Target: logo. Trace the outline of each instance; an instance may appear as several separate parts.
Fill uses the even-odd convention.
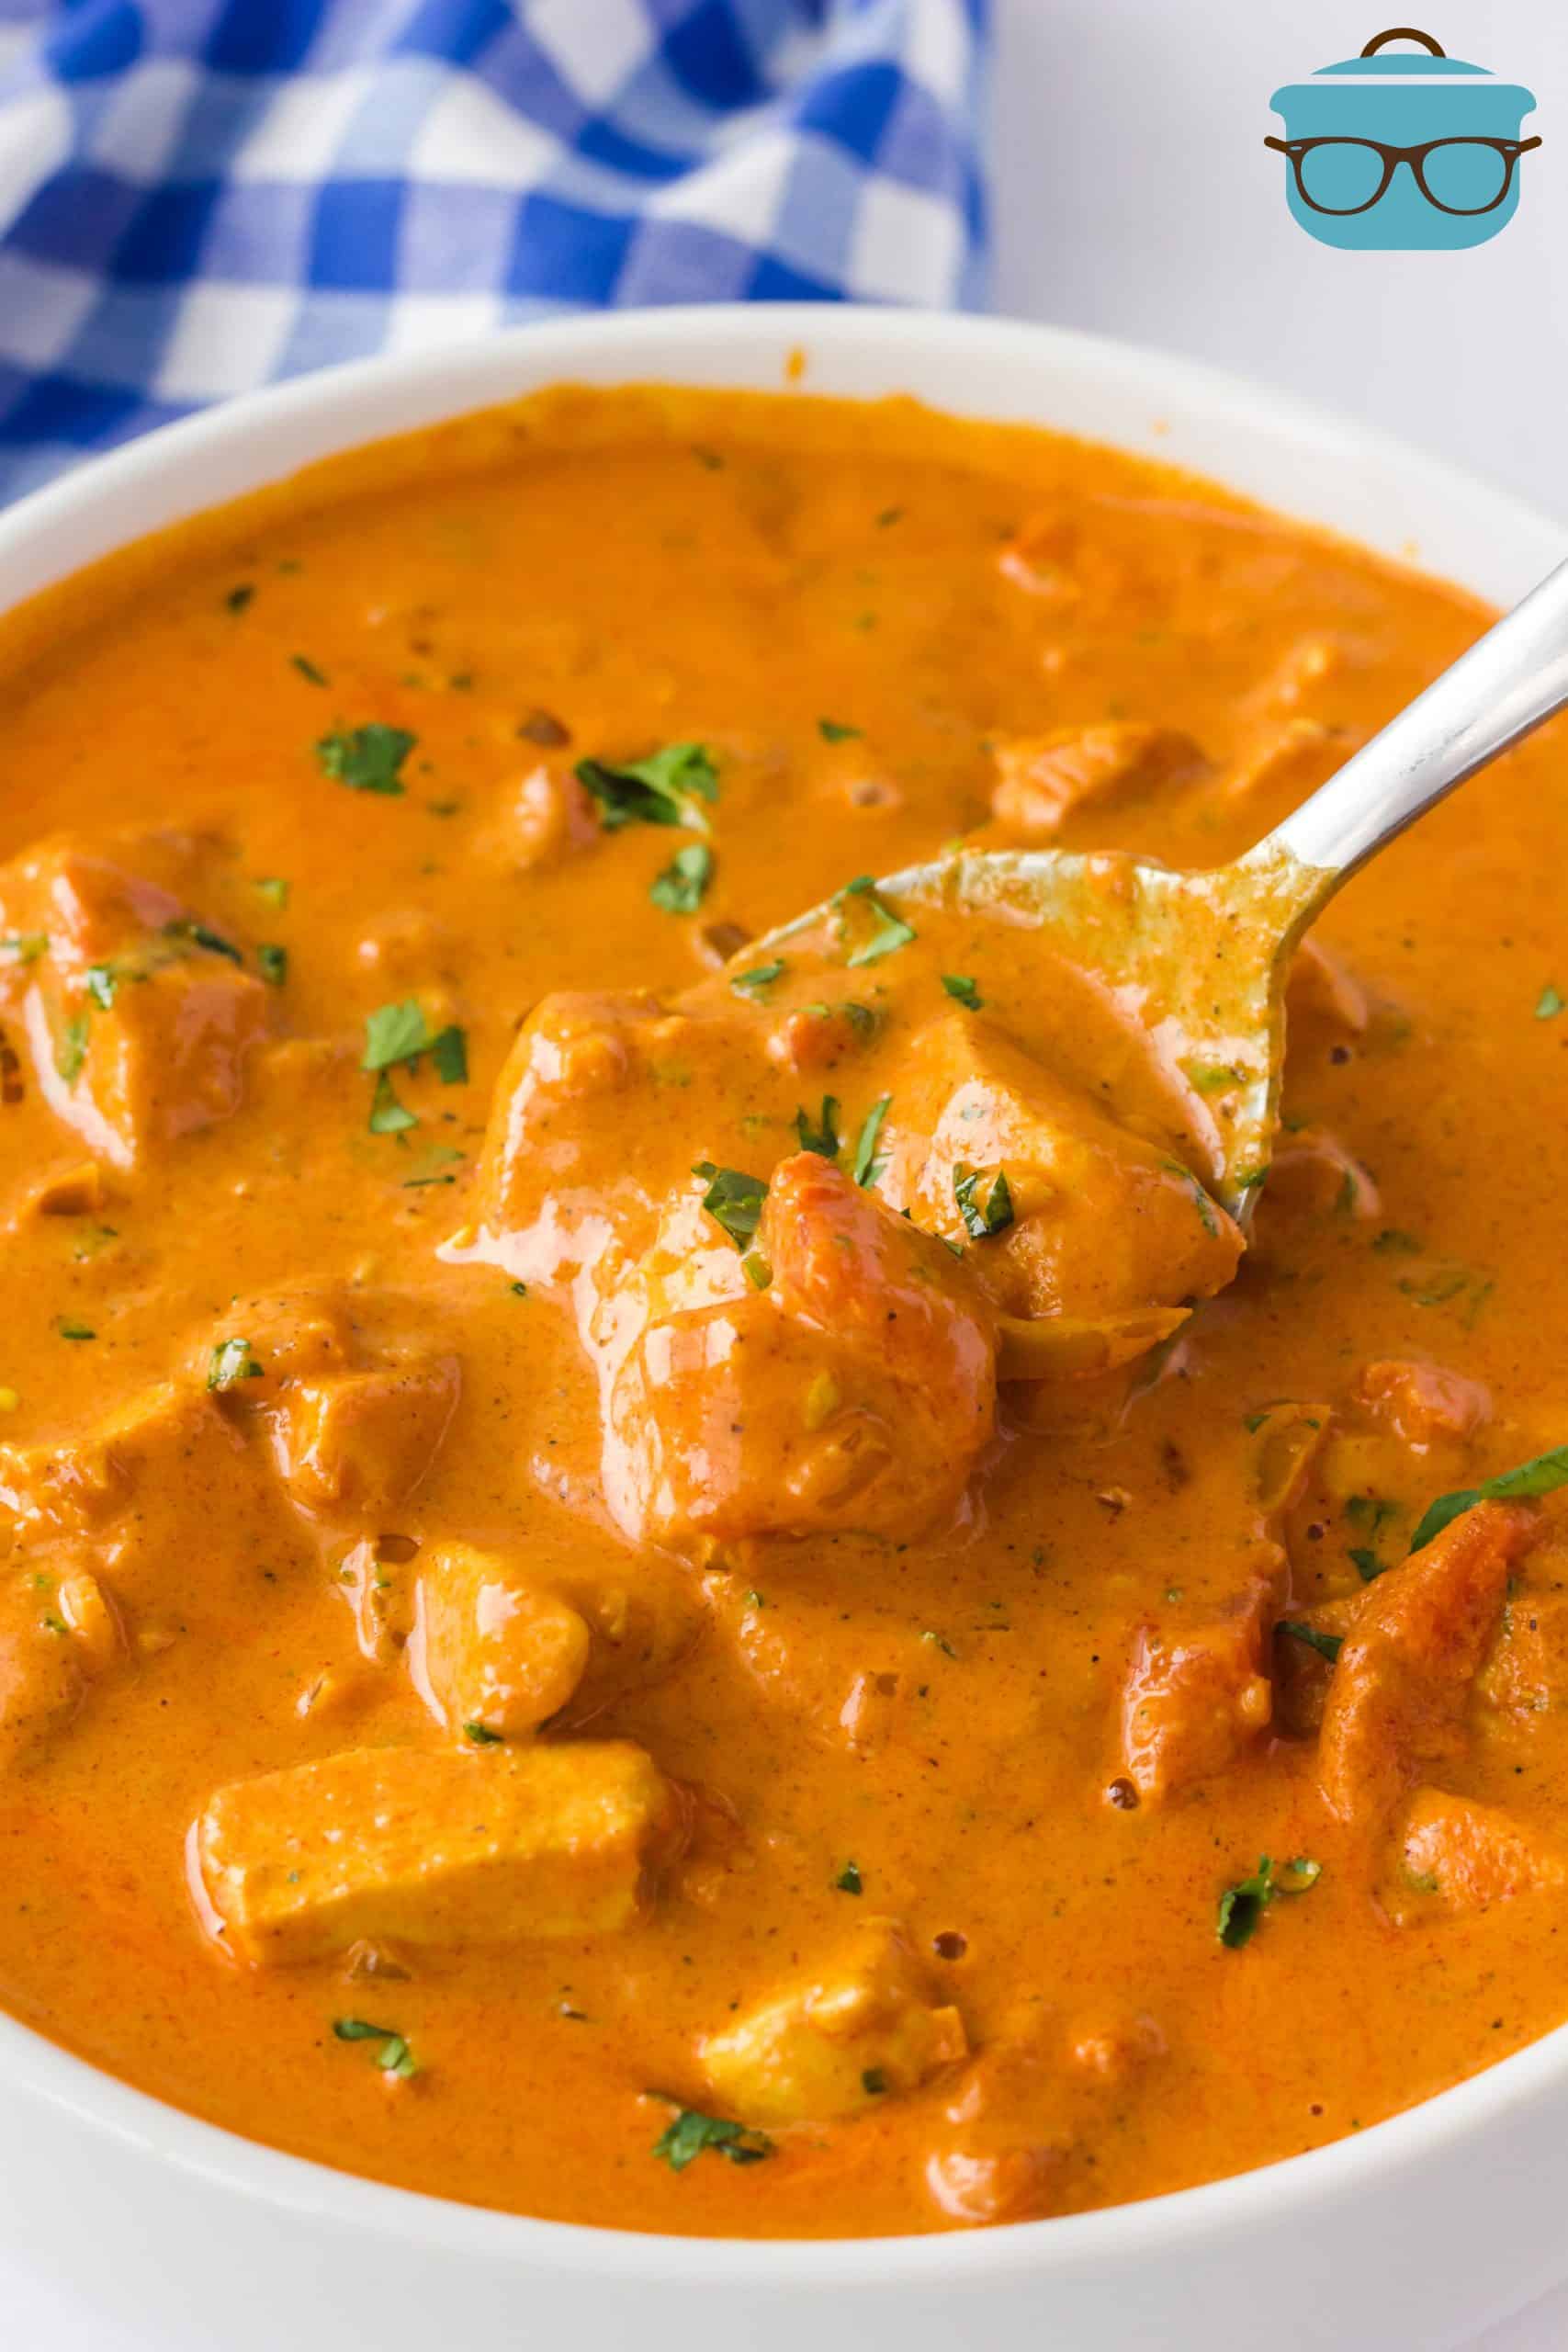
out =
[[[1512,218],[1519,199],[1519,158],[1543,142],[1519,137],[1523,119],[1537,104],[1531,91],[1447,53],[1429,35],[1407,27],[1377,34],[1357,58],[1331,65],[1274,92],[1269,105],[1284,119],[1285,138],[1269,136],[1264,143],[1287,158],[1289,207],[1300,224],[1323,244],[1361,250],[1455,250],[1485,243]],[[1416,44],[1416,52],[1389,50],[1395,41]]]

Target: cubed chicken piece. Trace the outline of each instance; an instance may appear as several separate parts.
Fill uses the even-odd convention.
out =
[[[1504,1608],[1498,1638],[1478,1680],[1477,1690],[1484,1704],[1517,1718],[1544,1714],[1568,1704],[1568,1591],[1526,1589],[1514,1592]]]
[[[427,1476],[457,1404],[460,1382],[459,1361],[452,1355],[412,1354],[372,1368],[297,1380],[289,1386],[274,1426],[274,1449],[288,1491],[306,1509],[331,1516],[376,1514],[404,1501]]]
[[[1275,1729],[1292,1737],[1304,1737],[1320,1730],[1335,1665],[1343,1642],[1367,1602],[1366,1591],[1359,1591],[1310,1606],[1292,1607],[1276,1625],[1273,1656],[1273,1717]]]
[[[623,1695],[660,1682],[693,1650],[708,1619],[700,1585],[686,1567],[647,1552],[613,1575],[603,1561],[587,1566],[558,1560],[540,1567],[540,1583],[588,1625],[591,1640],[586,1668],[559,1720],[573,1728],[585,1724]]]
[[[799,1153],[775,1170],[756,1241],[773,1273],[765,1293],[671,1316],[649,1327],[621,1370],[612,1392],[604,1455],[605,1497],[627,1532],[666,1543],[855,1527],[890,1534],[913,1533],[954,1507],[994,1421],[995,1359],[990,1313],[947,1251],[815,1153]]]
[[[100,1158],[126,1169],[153,1148],[231,1114],[243,1097],[245,1058],[268,1030],[276,994],[244,967],[244,946],[191,910],[220,862],[217,844],[171,833],[112,837],[100,852],[64,838],[49,842],[0,875],[0,931],[16,930],[46,943],[40,955],[22,967],[27,983],[21,1013],[39,1086],[51,1108]]]
[[[276,1404],[290,1382],[344,1372],[355,1362],[355,1334],[342,1301],[333,1295],[303,1292],[239,1299],[194,1343],[189,1363],[193,1375],[216,1394],[245,1408]]]
[[[592,803],[581,784],[570,770],[542,762],[527,772],[515,787],[503,828],[499,829],[498,847],[520,868],[531,870],[557,864],[563,858],[592,844],[601,831]]]
[[[243,1442],[204,1392],[165,1382],[152,1386],[100,1420],[85,1437],[28,1446],[0,1445],[0,1504],[23,1525],[45,1535],[86,1532],[104,1527],[139,1501],[172,1487],[183,1465],[200,1460],[220,1482],[225,1465],[242,1453]]]
[[[243,1101],[245,1057],[266,1035],[271,1013],[269,992],[260,980],[218,957],[162,964],[137,984],[121,983],[107,1009],[36,986],[25,1001],[24,1020],[39,1086],[51,1110],[96,1152],[119,1169],[134,1167],[145,1152],[231,1116]]]
[[[625,1742],[437,1751],[387,1747],[353,1750],[219,1789],[197,1825],[197,1861],[210,1927],[238,1957],[254,1965],[282,1965],[326,1959],[363,1939],[424,1946],[582,1937],[621,1930],[639,1913],[647,1873],[673,1831],[672,1791],[643,1751]]]
[[[1438,1912],[1453,1915],[1483,1911],[1495,1904],[1543,1889],[1562,1890],[1568,1882],[1568,1855],[1549,1838],[1503,1808],[1472,1801],[1432,1789],[1423,1789],[1413,1798],[1405,1813],[1399,1844],[1401,1871],[1407,1886],[1423,1899],[1416,1905],[1400,1902],[1397,1914],[1404,1921]]]
[[[1490,1419],[1491,1398],[1483,1384],[1443,1366],[1422,1361],[1379,1361],[1364,1365],[1357,1383],[1357,1398],[1375,1418],[1384,1420],[1405,1445],[1423,1453],[1436,1442],[1468,1439]]]
[[[1325,1799],[1341,1818],[1371,1827],[1380,1826],[1411,1781],[1463,1753],[1464,1719],[1471,1690],[1498,1623],[1510,1572],[1536,1541],[1539,1521],[1529,1507],[1483,1502],[1457,1519],[1435,1540],[1377,1579],[1339,1653],[1325,1707],[1319,1749],[1319,1780]]]
[[[525,1736],[557,1713],[571,1699],[586,1668],[591,1645],[589,1626],[574,1608],[530,1578],[522,1565],[459,1542],[432,1547],[420,1555],[414,1631],[408,1656],[415,1684],[439,1723],[472,1739]]]
[[[1146,1623],[1137,1635],[1122,1707],[1122,1767],[1145,1802],[1157,1802],[1229,1769],[1270,1723],[1272,1705],[1269,1647],[1282,1579],[1283,1555],[1272,1544],[1258,1546],[1246,1581],[1224,1613],[1189,1628]]]
[[[1175,1308],[1220,1290],[1231,1280],[1244,1246],[1237,1227],[1188,1170],[1155,1144],[1118,1125],[1086,1095],[1055,1078],[987,1017],[960,1013],[938,1021],[917,1036],[884,1134],[895,1168],[886,1190],[910,1205],[915,1220],[965,1249],[965,1262],[1006,1313],[1021,1317],[1065,1316],[1095,1322],[1153,1307]],[[975,1240],[957,1198],[960,1168],[980,1172],[982,1208],[997,1170],[1007,1176],[1012,1221],[996,1234]]]
[[[903,1929],[892,1919],[867,1919],[819,1968],[802,1970],[771,1996],[701,2043],[699,2059],[715,2095],[728,2111],[758,2128],[829,2120],[872,2108],[887,2096],[909,2092],[966,2054],[966,2037],[959,2011],[940,2000]]]
[[[998,740],[993,752],[999,778],[991,795],[991,811],[999,823],[1031,842],[1052,840],[1067,818],[1088,804],[1155,792],[1197,777],[1205,767],[1203,753],[1191,739],[1175,730],[1143,723],[1110,721],[1096,725],[1063,729],[1040,736]]]
[[[29,1758],[76,1713],[87,1684],[114,1662],[123,1645],[118,1614],[103,1587],[91,1573],[74,1566],[58,1575],[51,1569],[32,1567],[7,1572],[0,1585],[0,1773]]]

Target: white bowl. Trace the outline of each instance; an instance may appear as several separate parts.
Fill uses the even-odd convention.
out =
[[[1047,2344],[1073,2352],[1197,2352],[1265,2336],[1273,2352],[1442,2352],[1568,2275],[1568,2028],[1433,2101],[1336,2145],[1236,2178],[1130,2207],[988,2232],[899,2240],[770,2244],[656,2237],[517,2219],[381,2187],[243,2141],[129,2088],[0,2015],[0,2260],[67,2283],[86,2314],[79,2342],[170,2352],[321,2352],[345,2346],[425,2352],[433,2339],[489,2351],[559,2335],[583,2352],[666,2352],[705,2339],[742,2352],[861,2352],[885,2341],[906,2352],[1004,2352]],[[564,379],[777,388],[794,345],[808,354],[805,390],[868,396],[904,390],[956,413],[1034,421],[1168,459],[1506,603],[1568,552],[1563,529],[1447,468],[1290,400],[1154,353],[1031,326],[860,309],[772,307],[675,310],[550,322],[445,352],[339,368],[163,431],[39,492],[0,519],[0,582],[14,603],[127,541],[342,449]],[[1247,2098],[1247,2051],[1236,2051],[1234,2095]],[[1279,2024],[1332,2035],[1330,2017]]]

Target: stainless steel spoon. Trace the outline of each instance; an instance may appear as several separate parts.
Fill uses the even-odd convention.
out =
[[[1370,859],[1460,784],[1568,704],[1568,562],[1555,571],[1267,837],[1231,865],[1180,873],[1121,853],[965,851],[891,875],[875,885],[879,898],[1002,918],[1051,930],[1053,948],[1090,970],[1148,1030],[1159,1030],[1164,1058],[1183,1067],[1234,1073],[1234,1083],[1207,1095],[1211,1165],[1198,1172],[1234,1216],[1245,1224],[1271,1159],[1284,1045],[1284,988],[1300,938],[1338,888]],[[817,908],[746,949],[752,962],[829,918],[829,908]]]

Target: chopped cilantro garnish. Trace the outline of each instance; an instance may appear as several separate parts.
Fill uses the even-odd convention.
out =
[[[835,1889],[857,1897],[864,1891],[861,1870],[856,1862],[852,1860],[847,1861],[834,1881]]]
[[[69,1341],[79,1342],[94,1340],[97,1336],[95,1329],[77,1322],[71,1318],[62,1317],[58,1321],[56,1327],[59,1336]]]
[[[870,876],[861,876],[839,891],[831,903],[843,908],[852,901],[863,906],[871,918],[872,928],[868,935],[845,959],[850,967],[864,967],[909,944],[917,935],[915,929],[892,911],[881,899]]]
[[[942,985],[948,995],[972,1012],[981,1010],[985,1001],[974,978],[966,976],[943,973],[942,977]]]
[[[703,2153],[711,2151],[735,2165],[750,2165],[772,2155],[774,2144],[766,2135],[730,2120],[713,2117],[695,2109],[680,2108],[669,2126],[653,2145],[652,2155],[668,2163],[673,2171],[682,2172]]]
[[[1568,1001],[1553,984],[1547,983],[1542,989],[1534,1009],[1534,1017],[1540,1021],[1555,1018],[1568,1008]]]
[[[613,831],[637,822],[667,826],[684,826],[703,833],[709,828],[701,803],[713,804],[718,797],[717,774],[704,744],[683,741],[662,748],[639,761],[616,764],[588,758],[577,763],[576,777],[599,805],[603,828]]]
[[[1195,1206],[1205,1232],[1213,1238],[1217,1237],[1219,1230],[1209,1194],[1200,1180],[1179,1160],[1168,1158],[1162,1162],[1167,1170],[1187,1183],[1191,1189]]]
[[[418,2068],[406,2038],[395,2030],[354,2018],[339,2018],[332,2021],[334,2037],[345,2042],[374,2041],[379,2045],[374,2062],[380,2070],[405,2080],[417,2074]]]
[[[693,1173],[707,1181],[702,1205],[728,1235],[738,1250],[745,1250],[754,1238],[768,1188],[765,1180],[705,1160],[694,1164]]]
[[[759,996],[784,974],[786,967],[784,958],[775,958],[735,976],[728,984],[734,992],[754,998]]]
[[[290,658],[293,666],[308,682],[319,687],[325,687],[331,683],[326,675],[306,655],[295,653]]]
[[[417,998],[376,1007],[366,1018],[366,1042],[360,1068],[367,1072],[378,1071],[413,1059],[433,1046],[434,1041]]]
[[[1420,1240],[1406,1230],[1396,1228],[1383,1228],[1375,1236],[1371,1245],[1374,1253],[1383,1255],[1419,1255],[1422,1246]]]
[[[999,1168],[990,1176],[962,1162],[953,1166],[953,1196],[970,1238],[978,1239],[997,1236],[1014,1222],[1014,1207],[1005,1170]]]
[[[106,962],[89,967],[84,976],[86,990],[94,1004],[105,1011],[112,1009],[118,987],[118,975],[113,964]]]
[[[1277,1877],[1270,1858],[1262,1856],[1256,1873],[1224,1891],[1218,1901],[1215,1929],[1219,1940],[1229,1950],[1239,1950],[1250,1940],[1265,1910],[1278,1895],[1294,1896],[1307,1893],[1322,1874],[1322,1864],[1301,1856],[1281,1866],[1283,1874]]]
[[[371,1103],[367,1123],[369,1132],[375,1135],[394,1135],[402,1133],[419,1124],[418,1116],[398,1100],[388,1072],[384,1070],[378,1075]]]
[[[886,2073],[882,2068],[868,2068],[862,2071],[862,2088],[870,2096],[879,2096],[885,2094],[887,2087]]]
[[[290,893],[290,882],[283,876],[257,876],[253,885],[257,893],[271,905],[281,910],[288,906]]]
[[[1509,1500],[1543,1496],[1568,1485],[1568,1444],[1548,1452],[1469,1488],[1450,1491],[1439,1497],[1426,1510],[1411,1538],[1410,1552],[1418,1552],[1442,1532],[1455,1519],[1482,1500]]]
[[[759,1250],[753,1249],[744,1254],[741,1261],[742,1270],[754,1289],[763,1291],[770,1287],[773,1278],[773,1266]]]
[[[654,880],[648,894],[652,904],[674,914],[689,914],[697,910],[706,891],[714,867],[714,854],[705,842],[683,845]]]
[[[803,1108],[796,1109],[795,1127],[801,1148],[832,1161],[837,1159],[840,1147],[837,1125],[839,1104],[836,1098],[825,1096],[822,1102],[819,1126],[812,1128],[807,1112]]]
[[[1302,1621],[1280,1620],[1276,1627],[1279,1633],[1295,1640],[1313,1649],[1332,1664],[1337,1657],[1343,1644],[1342,1636],[1320,1630]]]
[[[49,944],[48,934],[41,933],[11,935],[0,939],[0,953],[23,965],[30,964],[39,958],[47,952]]]
[[[1364,1546],[1348,1546],[1348,1555],[1364,1583],[1373,1581],[1384,1572],[1385,1565],[1374,1550]]]
[[[197,918],[186,917],[173,920],[163,927],[164,937],[172,941],[184,942],[239,965],[243,963],[243,952],[231,941]]]
[[[350,730],[338,729],[318,740],[315,749],[321,772],[351,789],[389,797],[400,797],[405,790],[399,773],[418,738],[405,729],[373,721]]]
[[[435,1034],[431,1042],[432,1058],[440,1080],[446,1084],[463,1084],[468,1081],[466,1033],[459,1025],[449,1024]]]
[[[73,1085],[81,1071],[86,1056],[88,1041],[88,1015],[83,1012],[65,1020],[55,1050],[55,1066],[62,1080],[68,1085]]]
[[[836,721],[829,717],[820,717],[818,721],[818,731],[825,741],[831,744],[860,737],[863,731],[857,727]]]
[[[273,943],[260,943],[256,950],[258,970],[264,981],[276,988],[285,984],[288,976],[288,952],[286,947]]]
[[[228,592],[224,601],[229,611],[236,615],[243,612],[254,599],[255,589],[253,583],[239,583]]]
[[[211,1351],[206,1385],[209,1391],[224,1391],[245,1379],[264,1377],[264,1365],[253,1355],[249,1340],[242,1337],[234,1337],[216,1344]]]
[[[865,1189],[876,1183],[886,1166],[886,1161],[874,1157],[883,1124],[891,1102],[891,1094],[885,1094],[874,1103],[863,1121],[858,1136],[852,1171],[854,1183]]]
[[[483,1722],[478,1719],[465,1722],[462,1727],[465,1736],[469,1741],[478,1746],[503,1744],[503,1736],[495,1731]]]

